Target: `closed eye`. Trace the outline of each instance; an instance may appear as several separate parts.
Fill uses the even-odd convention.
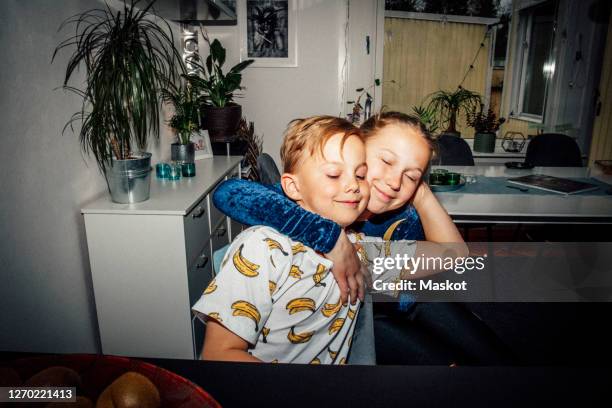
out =
[[[339,175],[327,175],[328,178],[333,179],[338,179],[339,177]]]

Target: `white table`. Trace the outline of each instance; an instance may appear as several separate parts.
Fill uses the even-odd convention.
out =
[[[612,223],[612,195],[606,196],[580,195],[545,195],[527,194],[518,190],[511,194],[483,194],[463,193],[459,191],[454,192],[436,193],[437,198],[455,221],[465,223],[533,223],[538,224],[553,223],[560,224],[583,223],[606,224]],[[559,177],[580,178],[591,177],[607,183],[612,183],[612,177],[591,173],[590,168],[560,167],[536,167],[530,170],[520,170],[508,169],[504,166],[490,165],[478,165],[474,166],[432,166],[432,169],[441,168],[464,174],[491,177],[515,177],[533,174],[541,174]]]

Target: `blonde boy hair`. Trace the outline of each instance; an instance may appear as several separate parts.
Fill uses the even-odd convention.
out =
[[[346,140],[351,136],[356,136],[363,140],[361,130],[346,120],[338,117],[323,115],[300,119],[291,120],[284,134],[284,139],[281,148],[280,154],[284,173],[292,173],[303,158],[305,154],[314,155],[316,150],[323,156],[323,148],[331,136],[342,133],[341,150]]]

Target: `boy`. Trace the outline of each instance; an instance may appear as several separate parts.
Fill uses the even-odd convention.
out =
[[[322,364],[344,364],[347,359],[360,303],[341,305],[340,290],[330,271],[333,263],[313,250],[267,227],[252,227],[239,235],[228,250],[219,273],[193,308],[197,315],[208,322],[202,358],[214,360],[284,362]],[[344,228],[352,224],[365,209],[369,198],[369,187],[366,180],[365,148],[359,130],[343,119],[326,116],[320,116],[292,121],[286,131],[281,151],[284,170],[281,181],[285,194],[304,208],[334,221]],[[402,253],[414,253],[414,242],[403,243]]]
[[[332,263],[311,249],[267,227],[253,227],[239,235],[228,250],[220,272],[194,307],[194,311],[208,322],[202,358],[220,360],[342,364],[346,362],[359,304],[343,306],[340,300],[340,291],[330,271]],[[330,219],[345,227],[353,223],[366,207],[369,197],[369,187],[366,181],[365,149],[358,129],[343,119],[324,116],[292,121],[287,129],[281,150],[284,172],[281,183],[286,194],[304,208]]]

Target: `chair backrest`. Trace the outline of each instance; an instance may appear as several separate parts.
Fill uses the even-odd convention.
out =
[[[474,166],[474,161],[472,152],[466,141],[459,137],[450,135],[443,134],[437,138],[438,152],[438,159],[436,160],[438,164],[443,165]]]
[[[261,153],[257,158],[257,162],[262,183],[267,184],[274,184],[280,182],[280,173],[277,166],[273,159],[269,154],[265,153]]]
[[[525,162],[537,166],[566,167],[582,167],[581,153],[578,145],[574,139],[564,134],[558,134],[550,133],[539,135],[532,139],[528,145],[526,153]]]

